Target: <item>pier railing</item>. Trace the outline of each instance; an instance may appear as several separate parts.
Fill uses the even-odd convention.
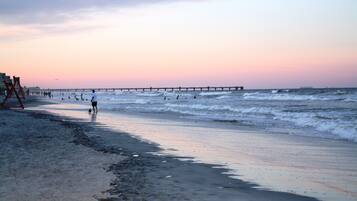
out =
[[[100,91],[131,91],[143,92],[164,91],[174,91],[185,92],[204,91],[208,91],[206,92],[213,91],[237,91],[244,90],[244,86],[207,86],[205,87],[154,87],[134,88],[79,88],[59,89],[42,89],[42,91],[55,92],[88,92],[93,90]]]

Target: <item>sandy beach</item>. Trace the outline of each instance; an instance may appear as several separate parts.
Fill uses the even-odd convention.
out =
[[[0,0],[0,201],[249,201],[357,201],[357,0],[330,1],[242,0]]]
[[[0,200],[316,200],[312,198],[286,193],[257,189],[255,184],[248,183],[238,179],[232,179],[226,174],[222,174],[226,169],[212,165],[192,162],[190,158],[181,161],[179,157],[151,154],[160,150],[157,144],[144,142],[125,133],[116,132],[96,123],[80,121],[72,118],[57,116],[40,111],[24,111],[0,110],[1,125],[0,138],[0,184]]]

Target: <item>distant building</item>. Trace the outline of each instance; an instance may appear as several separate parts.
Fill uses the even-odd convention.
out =
[[[24,89],[25,93],[28,95],[41,95],[41,88],[39,87],[27,87],[25,88]]]

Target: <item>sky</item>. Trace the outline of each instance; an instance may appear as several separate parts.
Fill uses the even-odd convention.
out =
[[[308,86],[317,87],[357,87],[357,0],[351,0],[50,0],[0,0],[0,72],[22,77],[22,85],[46,88],[135,87],[164,86],[204,86],[225,85],[244,86],[248,88],[287,88]]]

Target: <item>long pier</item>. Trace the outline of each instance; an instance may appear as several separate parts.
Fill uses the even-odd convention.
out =
[[[205,92],[214,91],[237,91],[244,90],[244,86],[207,86],[205,87],[159,87],[129,88],[78,88],[58,89],[42,89],[43,93],[44,91],[51,92],[86,92],[94,90],[99,91],[134,91],[143,92],[164,91],[175,91],[182,92],[207,91]]]

